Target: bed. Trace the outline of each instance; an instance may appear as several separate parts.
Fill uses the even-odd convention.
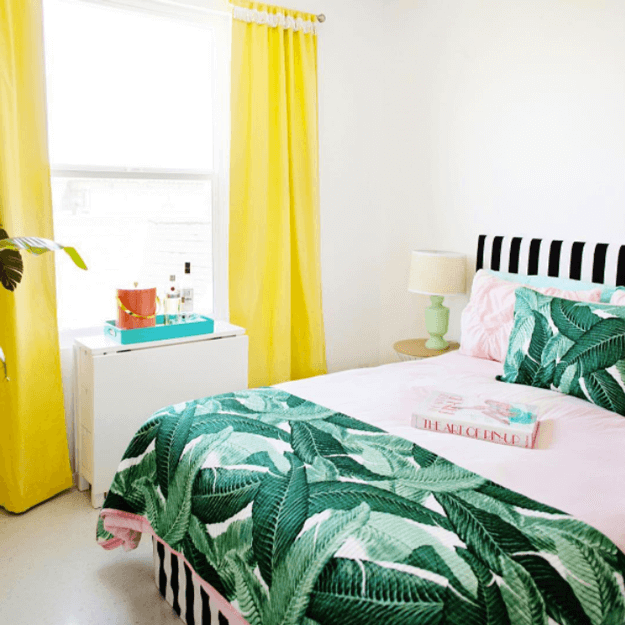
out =
[[[496,381],[505,370],[504,364],[455,352],[440,357],[343,372],[255,390],[192,401],[158,411],[132,439],[101,512],[97,538],[104,548],[135,548],[142,533],[153,536],[156,583],[164,597],[187,624],[364,623],[376,618],[392,623],[512,624],[521,623],[621,624],[625,623],[625,417],[576,397],[541,388]],[[412,410],[433,388],[537,405],[541,422],[534,449],[524,449],[411,428]],[[604,284],[625,284],[625,247],[486,236],[479,237],[477,266],[517,274],[558,276]]]

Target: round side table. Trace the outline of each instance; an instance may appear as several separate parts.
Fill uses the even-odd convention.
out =
[[[415,360],[442,355],[458,349],[460,344],[449,340],[449,346],[443,350],[431,350],[425,347],[425,344],[428,339],[409,339],[396,342],[393,347],[401,361]]]

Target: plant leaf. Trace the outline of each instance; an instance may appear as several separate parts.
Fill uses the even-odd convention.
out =
[[[242,432],[273,439],[288,442],[290,441],[290,434],[284,430],[273,425],[255,419],[248,416],[241,416],[228,413],[214,413],[194,419],[190,427],[190,438],[193,438],[199,434],[209,433],[219,431],[227,427],[232,427],[234,432]]]
[[[323,457],[346,455],[346,450],[344,446],[330,434],[317,428],[306,422],[291,422],[291,444],[296,455],[304,462],[312,464],[317,456]]]
[[[232,596],[222,581],[220,576],[215,568],[210,562],[205,553],[198,549],[192,538],[191,532],[185,536],[182,542],[182,552],[195,572],[205,581],[209,584],[225,597]],[[198,531],[206,532],[201,526],[198,526]]]
[[[579,363],[579,376],[583,377],[600,369],[605,369],[614,365],[625,356],[625,319],[617,318],[607,318],[601,320],[579,338],[574,346],[570,348],[557,367],[554,379],[555,386],[559,386],[562,375],[567,367],[575,363]]]
[[[578,599],[571,588],[547,560],[537,555],[532,554],[512,555],[513,560],[519,564],[528,572],[542,596],[546,606],[547,614],[557,622],[566,625],[592,625],[588,616],[584,611]]]
[[[471,568],[478,581],[478,599],[484,610],[484,617],[483,622],[489,625],[516,625],[511,624],[506,606],[499,587],[492,572],[476,557],[469,551],[460,547],[456,547],[457,553]]]
[[[589,306],[581,303],[559,298],[553,298],[551,301],[551,316],[554,323],[562,335],[570,340],[575,341],[600,321],[600,317],[592,313]]]
[[[253,530],[252,546],[261,574],[267,585],[271,586],[273,572],[300,531],[308,515],[309,486],[306,480],[305,467],[299,458],[293,454],[286,454],[292,467],[286,476],[265,475],[256,494],[252,508]]]
[[[595,371],[584,377],[582,379],[588,400],[597,405],[622,415],[625,415],[625,393],[622,388],[614,378],[605,370]]]
[[[3,351],[1,347],[0,348],[0,363],[2,363],[3,368],[3,372],[5,380],[8,380],[8,372],[6,363],[6,359]]]
[[[192,424],[196,406],[192,401],[183,411],[181,415],[172,412],[165,414],[156,436],[157,472],[158,481],[162,494],[167,498],[169,484],[175,473],[181,454],[189,439],[189,432]]]
[[[455,589],[470,600],[474,599],[470,591],[465,588],[465,587],[445,561],[431,545],[423,545],[413,550],[408,558],[404,559],[404,563],[417,568],[435,573],[446,578]]]
[[[413,501],[397,495],[389,491],[365,484],[350,482],[318,482],[310,485],[309,504],[308,515],[312,515],[330,509],[350,510],[364,502],[374,511],[394,515],[428,525],[437,525],[446,529],[451,527],[447,518],[440,514]]]
[[[537,363],[539,364],[542,358],[542,354],[548,342],[553,336],[551,329],[547,320],[543,315],[536,311],[532,311],[535,320],[535,324],[528,351],[528,356]]]
[[[144,453],[149,445],[155,438],[158,432],[162,419],[161,417],[151,418],[137,431],[123,455],[122,460],[137,457]]]
[[[265,473],[241,469],[219,468],[202,469],[197,475],[192,497],[192,513],[205,523],[218,523],[226,521],[251,503],[258,490]]]
[[[327,563],[349,537],[365,525],[369,518],[369,507],[363,503],[353,510],[344,512],[338,511],[333,512],[328,519],[320,522],[307,530],[290,547],[283,560],[279,563],[274,572],[274,581],[270,590],[270,600],[266,606],[262,622],[267,625],[298,625],[306,612],[311,594],[321,572]]]
[[[234,570],[234,576],[236,587],[236,596],[240,610],[249,625],[262,625],[262,610],[268,599],[268,595],[261,583],[247,564],[237,553],[230,552],[226,556],[226,561],[230,569]]]
[[[486,481],[486,479],[457,465],[448,462],[440,463],[436,462],[430,466],[418,469],[410,477],[410,484],[417,489],[433,492],[441,492],[458,491],[468,489],[474,489],[478,487]]]
[[[526,536],[514,526],[504,521],[496,515],[480,509],[455,496],[436,492],[435,497],[443,507],[458,535],[474,554],[480,558],[490,569],[501,575],[501,561],[503,556],[510,553],[534,551],[534,547]]]
[[[575,342],[573,341],[562,334],[558,333],[551,338],[547,344],[542,354],[541,365],[543,367],[552,362],[557,364]]]
[[[550,514],[564,514],[557,509],[538,502],[518,493],[503,487],[491,481],[488,481],[476,489],[477,491],[487,495],[497,500],[518,508],[533,510]]]
[[[211,451],[224,443],[232,432],[230,427],[221,432],[201,438],[192,449],[184,454],[177,465],[166,501],[163,517],[159,524],[159,534],[174,550],[177,543],[181,542],[188,529],[191,513],[192,499],[191,495],[196,476],[207,456]]]
[[[35,237],[17,237],[9,238],[1,236],[6,231],[0,230],[0,251],[1,250],[25,251],[34,255],[40,255],[52,251],[65,251],[75,264],[81,269],[86,270],[87,266],[75,248],[61,245],[53,241],[47,239]]]
[[[584,610],[594,625],[620,625],[625,622],[625,598],[619,588],[617,580],[607,564],[592,550],[583,543],[572,537],[554,532],[555,550],[563,566],[566,570],[566,580],[579,600]]]
[[[21,281],[24,269],[23,262],[21,255],[17,250],[9,248],[3,248],[3,245],[0,249],[0,282],[4,288],[10,291],[14,291],[17,286]],[[11,241],[6,231],[0,228],[0,246],[6,241]]]
[[[325,419],[325,421],[344,428],[370,432],[376,432],[383,433],[385,431],[377,427],[358,420],[343,414],[335,414]]]
[[[445,587],[410,573],[385,567],[373,562],[338,558],[334,558],[325,566],[311,594],[310,601],[306,614],[310,617],[322,623],[341,623],[341,625],[357,625],[379,621],[387,625],[406,625],[410,623],[422,625],[433,625],[442,623],[447,591]]]
[[[440,459],[443,460],[439,456],[432,452],[415,444],[414,444],[412,448],[412,456],[419,466],[423,468],[428,467],[436,461]]]
[[[508,558],[502,558],[502,578],[499,582],[499,587],[508,612],[509,619],[513,625],[548,625],[544,602],[530,574],[521,566]]]

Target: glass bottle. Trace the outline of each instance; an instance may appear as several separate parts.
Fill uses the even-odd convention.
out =
[[[181,315],[182,321],[187,321],[193,316],[194,298],[194,292],[191,275],[191,262],[186,262],[180,291],[181,293]]]
[[[166,289],[164,301],[164,311],[165,325],[177,324],[179,320],[181,298],[180,297],[180,291],[177,284],[175,275],[170,275],[169,283]]]

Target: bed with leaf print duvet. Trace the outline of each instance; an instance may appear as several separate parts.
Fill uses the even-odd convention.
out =
[[[96,536],[104,548],[135,548],[142,533],[150,533],[182,557],[186,565],[251,625],[300,624],[369,624],[374,618],[388,624],[511,625],[523,624],[618,625],[625,623],[625,555],[604,534],[556,509],[505,488],[460,467],[418,445],[366,423],[275,388],[220,395],[170,407],[156,413],[135,435],[123,458],[101,512]]]

